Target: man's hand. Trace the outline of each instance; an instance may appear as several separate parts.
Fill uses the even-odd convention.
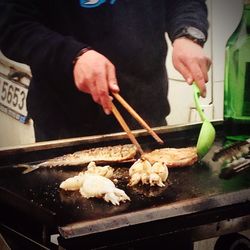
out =
[[[202,47],[194,42],[184,37],[176,39],[173,43],[173,64],[176,69],[181,73],[184,78],[190,85],[195,81],[201,92],[201,96],[204,97],[206,96],[206,87],[205,85],[208,81],[208,71],[211,64],[211,60],[206,56]]]
[[[110,96],[110,92],[119,92],[119,88],[117,84],[115,69],[114,65],[103,55],[93,50],[89,50],[79,57],[75,64],[73,71],[74,79],[77,88],[81,91],[90,94],[95,102],[101,105],[103,109],[106,114],[110,114],[111,110],[111,105],[112,97]]]

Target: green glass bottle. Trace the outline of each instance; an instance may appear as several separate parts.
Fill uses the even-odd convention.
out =
[[[226,47],[225,70],[224,91],[224,118],[227,130],[227,134],[230,135],[244,134],[250,137],[250,0],[244,0],[244,4],[242,16],[239,25],[230,37],[227,42]]]

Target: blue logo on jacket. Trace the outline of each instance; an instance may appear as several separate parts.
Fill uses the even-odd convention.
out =
[[[107,1],[109,1],[107,0],[80,0],[80,6],[86,8],[92,8],[97,7],[106,2]],[[109,0],[110,1],[110,4],[114,4],[116,0]]]

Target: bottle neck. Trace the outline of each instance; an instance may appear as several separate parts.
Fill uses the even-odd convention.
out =
[[[244,5],[242,17],[241,21],[244,22],[248,29],[250,29],[250,0],[244,0]]]

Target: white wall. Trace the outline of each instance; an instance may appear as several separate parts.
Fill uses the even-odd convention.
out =
[[[213,68],[212,66],[213,74],[213,97],[214,95],[213,102],[215,107],[214,118],[223,118],[223,102],[224,94],[223,96],[224,84],[224,80],[225,46],[227,41],[230,36],[234,31],[239,23],[241,16],[242,12],[243,0],[212,0],[212,18],[211,22],[212,32],[212,52]]]

